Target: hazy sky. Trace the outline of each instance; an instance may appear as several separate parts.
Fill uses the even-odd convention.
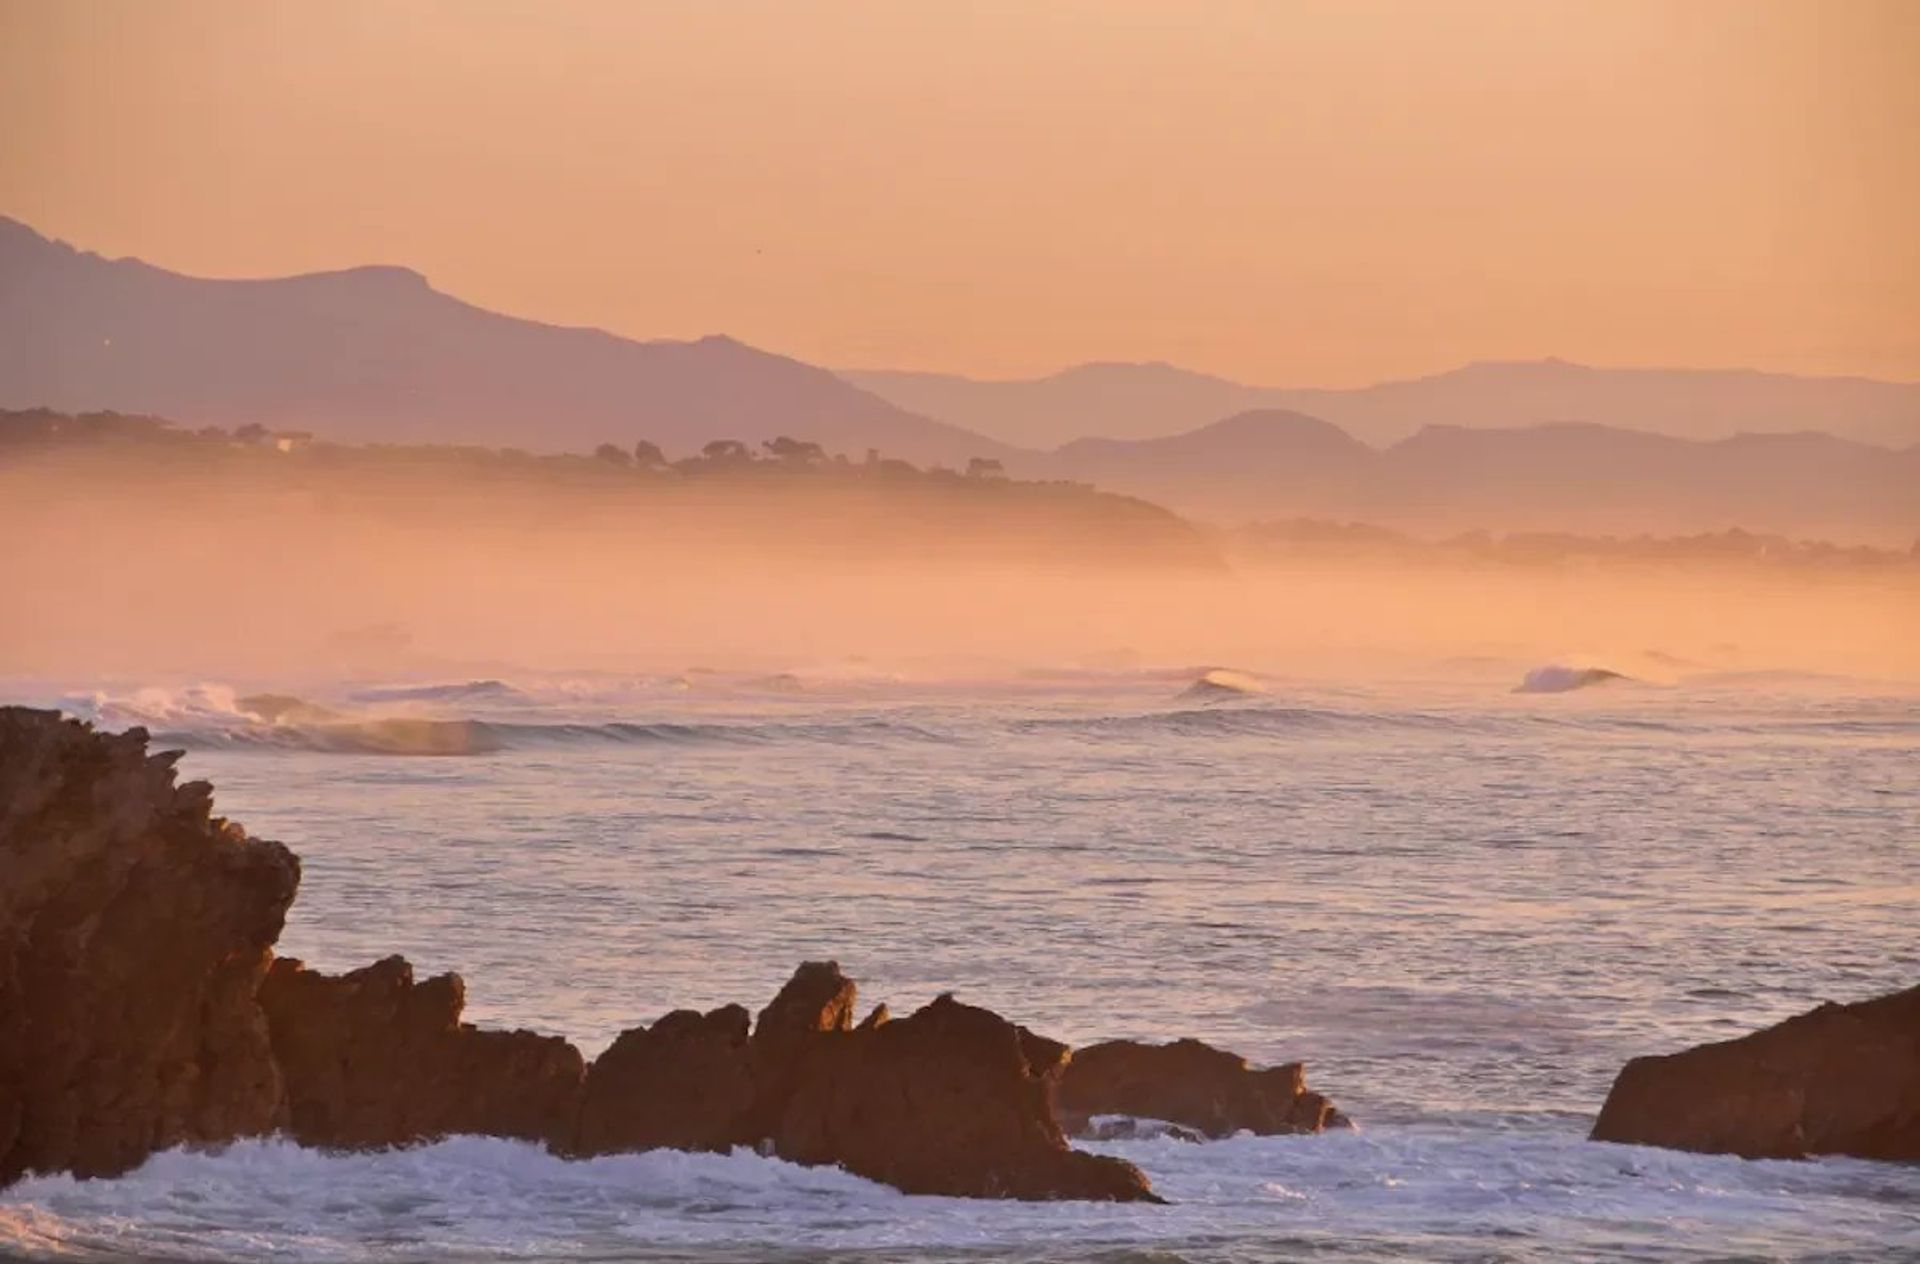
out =
[[[439,287],[491,308],[646,337],[723,332],[818,363],[1019,375],[1088,359],[1164,359],[1267,384],[1338,384],[1435,370],[1469,359],[1558,355],[1597,363],[1733,365],[1920,379],[1920,0],[1286,3],[795,2],[122,3],[0,0],[0,210],[83,247],[210,276],[264,275],[382,261],[417,266]]]

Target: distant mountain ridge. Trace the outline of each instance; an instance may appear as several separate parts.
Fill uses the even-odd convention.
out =
[[[1893,450],[1814,432],[1739,435],[1718,440],[1694,440],[1587,423],[1490,428],[1431,426],[1384,450],[1368,446],[1325,420],[1280,410],[1255,410],[1180,435],[1136,441],[1083,440],[1009,466],[1025,474],[1072,478],[1156,501],[1185,514],[1225,522],[1305,516],[1355,519],[1422,531],[1553,530],[1629,534],[1722,530],[1731,527],[1905,546],[1920,530],[1920,444]]]
[[[458,444],[573,452],[648,439],[681,456],[718,437],[755,443],[784,433],[860,459],[870,449],[925,465],[994,457],[1015,476],[1087,482],[1219,522],[1308,514],[1363,519],[1415,530],[1703,531],[1732,527],[1893,544],[1920,530],[1920,385],[1703,371],[1593,369],[1558,361],[1475,365],[1450,373],[1350,391],[1268,391],[1163,365],[1092,364],[1029,383],[985,383],[920,374],[852,374],[894,403],[821,369],[719,336],[690,341],[633,341],[600,330],[552,326],[487,311],[436,291],[418,271],[375,265],[266,280],[204,280],[83,252],[0,217],[0,407],[160,413],[194,425],[261,425],[350,442]],[[1086,423],[1111,433],[1049,446],[1047,431]],[[1024,432],[1033,447],[1010,446],[954,422],[953,400],[971,424],[1002,436]]]
[[[420,273],[403,267],[371,266],[271,279],[217,280],[188,277],[133,259],[109,260],[43,236],[26,225],[0,216],[0,406],[153,412],[196,424],[258,424],[356,441],[463,443],[556,452],[647,439],[683,453],[721,436],[757,443],[784,433],[860,458],[871,447],[908,460],[954,464],[1003,453],[1003,445],[882,401],[822,369],[717,336],[691,341],[635,341],[594,329],[553,326],[487,311],[434,290]]]
[[[1738,433],[1820,431],[1864,442],[1900,447],[1920,441],[1920,383],[1894,383],[1854,377],[1806,377],[1749,370],[1601,368],[1552,360],[1477,362],[1445,373],[1351,389],[1258,387],[1159,363],[1095,363],[1030,380],[993,381],[938,374],[885,371],[843,371],[845,379],[912,411],[968,427],[1017,446],[1050,448],[1081,437],[1154,438],[1181,433],[1232,413],[1270,409],[1297,411],[1328,420],[1369,444],[1392,444],[1428,425],[1515,427],[1558,422],[1584,422],[1699,439],[1726,438]]]

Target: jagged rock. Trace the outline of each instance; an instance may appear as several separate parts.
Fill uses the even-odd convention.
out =
[[[832,1164],[911,1193],[1030,1199],[1157,1200],[1140,1170],[1122,1160],[1071,1150],[1054,1117],[1052,1095],[1067,1047],[1038,1037],[989,1011],[943,996],[908,1017],[853,1031],[832,1030],[813,1041],[771,1138],[774,1153],[800,1163]]]
[[[755,1099],[753,1070],[749,1052],[749,1014],[742,1006],[731,1005],[703,1014],[690,1010],[673,1011],[649,1027],[626,1030],[588,1069],[573,1149],[577,1154],[588,1155],[663,1147],[690,1150],[722,1150],[750,1142],[747,1121]]]
[[[1791,1158],[1832,1154],[1887,1160],[1920,1161],[1920,990],[1920,986],[1848,1006],[1829,1003],[1750,1035],[1666,1055],[1637,1057],[1626,1064],[1611,1089],[1592,1132],[1592,1139],[1758,1158]]]
[[[857,984],[842,973],[836,961],[804,962],[771,1002],[758,1014],[751,1041],[757,1057],[776,1061],[817,1033],[849,1030],[857,996]]]
[[[107,1175],[130,1169],[158,1148],[267,1132],[281,1123],[281,1087],[255,991],[300,879],[298,860],[280,844],[249,838],[239,826],[211,817],[211,789],[204,783],[175,784],[174,753],[148,755],[144,729],[109,736],[52,712],[0,707],[0,1185],[32,1170]]]
[[[589,1070],[573,1150],[584,1155],[645,1148],[719,1149],[750,1144],[803,1164],[831,1164],[909,1192],[981,1197],[1151,1199],[1145,1178],[1128,1163],[1071,1151],[1054,1120],[1052,1094],[1069,1050],[990,1013],[943,998],[904,1020],[891,1019],[880,1005],[856,1028],[852,1022],[858,987],[832,962],[806,962],[760,1015],[749,1037],[745,1010],[733,1005],[704,1015],[678,1010],[648,1027],[626,1031]]]
[[[1245,1130],[1261,1135],[1311,1133],[1347,1124],[1326,1098],[1305,1088],[1303,1063],[1290,1063],[1268,1068],[1251,1068],[1244,1058],[1191,1038],[1159,1045],[1123,1040],[1094,1045],[1075,1052],[1060,1082],[1059,1111],[1069,1134],[1089,1135],[1093,1116],[1121,1115],[1182,1124],[1218,1139]]]
[[[1124,1161],[1072,1151],[1055,1120],[1053,1097],[1069,1051],[994,1014],[944,998],[899,1021],[880,1005],[855,1029],[856,986],[831,962],[804,963],[748,1031],[746,1010],[679,1011],[621,1036],[590,1072],[567,1041],[523,1031],[483,1031],[460,1021],[465,989],[457,974],[416,982],[399,956],[335,977],[270,954],[300,878],[294,855],[211,816],[211,790],[202,783],[175,786],[172,755],[148,756],[144,730],[113,737],[50,713],[0,707],[0,1185],[28,1171],[117,1174],[164,1147],[284,1130],[300,1143],[333,1148],[392,1147],[466,1132],[538,1141],[561,1153],[754,1144],[799,1162],[833,1164],[911,1192],[988,1197],[1153,1199],[1144,1176]]]
[[[843,974],[835,961],[803,962],[790,979],[756,1018],[750,1042],[750,1056],[756,1100],[740,1127],[750,1139],[760,1140],[772,1135],[781,1109],[791,1096],[807,1050],[823,1032],[844,1032],[852,1028],[857,985]]]
[[[275,961],[258,992],[286,1089],[289,1133],[303,1144],[333,1148],[369,1148],[402,1145],[464,1132],[539,1141],[561,1146],[571,1142],[585,1071],[581,1054],[565,1040],[524,1031],[484,1031],[460,1022],[465,987],[458,975],[444,974],[415,985],[410,965],[402,958],[390,957],[339,977],[311,971],[291,957]]]

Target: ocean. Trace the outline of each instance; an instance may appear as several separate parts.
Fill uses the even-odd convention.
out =
[[[1294,1060],[1359,1126],[1321,1136],[1101,1143],[1141,1166],[1170,1205],[1019,1204],[905,1196],[834,1169],[806,1169],[755,1155],[632,1154],[571,1163],[518,1143],[470,1137],[384,1154],[323,1154],[268,1140],[159,1156],[120,1180],[34,1177],[0,1193],[0,1250],[29,1257],[272,1260],[1038,1260],[1059,1261],[1920,1259],[1920,1168],[1846,1160],[1755,1162],[1587,1142],[1586,1131],[1625,1059],[1746,1033],[1827,1000],[1859,999],[1920,982],[1920,692],[1876,681],[1756,674],[1700,675],[1659,684],[1548,672],[1517,693],[1526,666],[1467,659],[1379,680],[1314,681],[1168,668],[932,676],[850,663],[767,676],[504,673],[496,679],[310,682],[269,706],[224,686],[12,682],[12,695],[120,725],[145,723],[217,792],[217,810],[300,853],[305,875],[279,950],[331,971],[394,954],[466,977],[470,1021],[568,1035],[591,1057],[623,1029],[682,1006],[763,1005],[801,960],[831,958],[899,1014],[950,990],[1061,1041],[1195,1036],[1265,1062]]]

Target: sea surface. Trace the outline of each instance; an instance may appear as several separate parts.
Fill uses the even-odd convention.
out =
[[[305,875],[280,948],[330,971],[402,952],[421,974],[457,969],[467,979],[470,1020],[567,1035],[590,1053],[676,1006],[763,1005],[802,959],[831,958],[900,1014],[948,990],[1067,1042],[1194,1035],[1264,1061],[1298,1059],[1359,1128],[1324,1136],[1101,1144],[1141,1166],[1171,1205],[1015,1204],[904,1196],[851,1175],[753,1156],[656,1152],[565,1163],[527,1145],[471,1137],[390,1153],[327,1155],[272,1141],[161,1155],[117,1181],[34,1178],[0,1193],[0,1251],[37,1257],[271,1260],[1037,1260],[1058,1261],[1920,1259],[1920,1168],[1853,1161],[1749,1162],[1586,1141],[1612,1077],[1628,1057],[1734,1036],[1829,1000],[1855,1000],[1920,982],[1920,692],[1879,682],[1759,675],[1705,676],[1662,684],[1470,661],[1389,680],[1335,684],[1182,669],[931,679],[855,667],[754,677],[708,673],[323,682],[266,704],[226,685],[10,686],[115,727],[138,722],[187,753],[181,774],[214,782],[220,811],[300,852]]]

